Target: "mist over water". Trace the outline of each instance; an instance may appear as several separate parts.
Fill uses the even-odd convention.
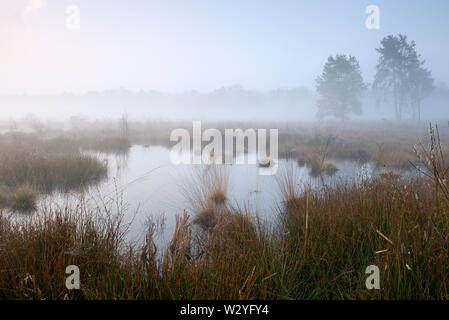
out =
[[[208,165],[173,165],[170,160],[170,150],[164,147],[155,147],[133,146],[127,155],[110,155],[99,153],[90,153],[108,162],[109,173],[108,178],[99,184],[91,187],[82,192],[58,193],[41,197],[39,205],[61,208],[79,203],[81,195],[88,207],[96,208],[103,199],[109,200],[118,197],[123,204],[123,211],[126,223],[130,223],[130,232],[127,236],[129,241],[142,242],[148,218],[164,221],[164,228],[159,236],[157,243],[160,248],[166,248],[174,231],[176,221],[175,217],[184,211],[194,216],[192,204],[187,201],[185,190],[193,188],[195,183],[192,178],[210,169]],[[251,211],[256,216],[267,223],[275,223],[283,204],[283,196],[279,189],[279,176],[264,176],[259,174],[257,165],[241,164],[234,164],[223,167],[229,180],[228,184],[227,201],[229,205]],[[295,161],[291,159],[279,159],[279,173],[295,174],[298,179],[298,188],[311,186],[316,189],[323,188],[323,181],[327,187],[334,187],[339,184],[344,184],[369,178],[373,173],[373,166],[369,163],[360,163],[353,161],[334,161],[340,170],[333,176],[323,178],[310,175],[308,168],[304,167],[298,167]],[[116,212],[121,209],[113,206],[113,211]]]
[[[98,299],[113,300],[140,299],[184,299],[201,300],[180,310],[164,304],[166,319],[201,315],[190,310],[210,310],[203,299],[243,301],[242,310],[252,312],[257,304],[245,305],[245,301],[323,299],[435,300],[449,298],[449,232],[447,219],[449,210],[449,2],[445,0],[344,0],[227,1],[223,0],[0,0],[0,299],[43,300]],[[280,318],[278,310],[270,309],[270,316]]]
[[[223,121],[233,120],[242,121],[317,121],[317,94],[312,90],[305,88],[279,89],[263,92],[245,90],[240,86],[221,88],[209,93],[190,92],[177,94],[173,94],[158,92],[132,92],[125,89],[76,95],[70,94],[35,96],[22,95],[0,96],[0,104],[5,107],[0,108],[0,120],[19,120],[27,117],[35,118],[39,120],[66,121],[74,117],[85,118],[91,120],[117,120],[125,114],[132,120],[166,120],[175,121],[190,120]],[[422,103],[422,109],[421,120],[428,121],[444,120],[449,118],[447,107],[449,103],[449,88],[442,86],[436,88]],[[394,111],[390,101],[379,104],[371,93],[367,92],[361,97],[362,107],[362,115],[351,115],[351,120],[394,120]],[[404,119],[411,119],[411,115],[406,113]]]
[[[379,11],[373,17],[368,5],[355,1],[340,4],[330,0],[312,1],[292,1],[259,3],[255,1],[233,5],[220,1],[191,1],[187,4],[158,1],[138,1],[131,7],[124,0],[113,3],[102,1],[97,3],[81,0],[72,7],[60,1],[8,1],[3,2],[0,14],[0,67],[0,119],[8,120],[33,115],[42,120],[67,120],[73,116],[91,119],[117,119],[126,113],[131,120],[238,120],[317,121],[319,94],[316,81],[329,57],[343,55],[355,57],[366,90],[358,93],[362,112],[349,112],[348,118],[355,120],[390,120],[396,118],[391,91],[380,97],[374,90],[380,59],[378,50],[382,40],[390,35],[406,34],[409,44],[416,43],[417,60],[413,61],[416,70],[427,70],[431,73],[434,87],[429,94],[422,94],[420,120],[446,120],[449,99],[448,46],[446,39],[449,25],[444,13],[449,9],[448,2],[435,0],[429,5],[419,1],[379,1],[372,3]],[[406,109],[401,120],[409,120],[414,116]],[[417,93],[422,90],[416,87],[402,89]],[[409,86],[410,81],[396,86]],[[402,104],[411,104],[400,97]],[[384,81],[387,89],[393,85]]]

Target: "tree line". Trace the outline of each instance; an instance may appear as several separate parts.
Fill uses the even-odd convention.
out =
[[[405,109],[411,112],[413,120],[421,120],[421,103],[424,98],[429,95],[434,88],[434,81],[431,71],[424,67],[425,62],[417,52],[415,41],[408,41],[406,35],[399,34],[398,36],[390,35],[382,39],[380,47],[375,50],[379,55],[375,77],[371,87],[376,97],[376,104],[387,102],[393,105],[396,120],[403,119]],[[316,80],[316,87],[319,97],[317,103],[318,108],[317,117],[321,119],[327,116],[331,116],[341,119],[347,119],[350,114],[360,115],[362,111],[362,104],[360,100],[360,95],[371,86],[363,81],[358,60],[354,57],[339,54],[334,57],[330,56],[324,66],[322,73]]]

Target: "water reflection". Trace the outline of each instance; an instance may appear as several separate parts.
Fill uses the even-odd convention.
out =
[[[125,210],[125,221],[130,223],[129,241],[143,241],[148,216],[161,222],[162,216],[165,221],[165,231],[157,240],[157,246],[165,246],[173,233],[176,214],[181,214],[186,210],[191,214],[191,207],[184,195],[183,190],[191,182],[192,172],[205,165],[175,165],[170,162],[170,150],[163,147],[133,146],[127,155],[111,155],[100,153],[95,153],[99,158],[107,160],[109,173],[108,179],[97,186],[90,187],[83,193],[86,202],[93,206],[97,206],[105,199],[122,198]],[[242,164],[236,165],[228,165],[229,181],[227,198],[230,204],[248,209],[257,214],[263,219],[270,221],[276,216],[276,211],[282,200],[277,180],[282,172],[287,172],[289,167],[294,167],[299,185],[306,184],[315,188],[332,187],[339,183],[343,183],[368,177],[372,174],[372,164],[347,161],[333,161],[339,169],[332,177],[311,177],[307,167],[299,167],[296,160],[279,159],[279,169],[277,174],[273,176],[264,176],[259,174],[259,167],[255,165]],[[70,193],[60,193],[42,197],[39,205],[48,206],[64,206],[78,202],[81,195],[78,191]]]

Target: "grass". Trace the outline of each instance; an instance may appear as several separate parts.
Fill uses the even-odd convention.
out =
[[[86,139],[82,141],[82,146],[89,150],[93,150],[105,153],[116,154],[126,154],[130,151],[131,144],[128,138],[120,137],[104,137],[106,138],[94,139]]]
[[[333,162],[327,161],[323,163],[322,168],[325,173],[330,176],[335,174],[339,169],[338,168]]]
[[[185,194],[191,205],[190,215],[185,212],[178,217],[174,234],[167,248],[159,253],[154,241],[156,225],[149,223],[144,244],[126,243],[127,225],[123,223],[124,208],[111,209],[106,204],[99,208],[87,206],[83,198],[76,204],[61,209],[41,208],[29,219],[16,219],[5,211],[0,211],[0,299],[330,299],[449,299],[449,293],[449,227],[449,200],[447,185],[449,171],[443,140],[436,129],[430,129],[430,145],[424,143],[415,148],[422,172],[390,178],[379,175],[332,187],[313,188],[300,184],[294,166],[279,174],[278,183],[284,200],[278,209],[276,222],[270,225],[260,220],[254,212],[230,206],[227,199],[228,173],[220,167],[209,166],[189,179]],[[65,267],[73,264],[79,266],[81,273],[81,291],[70,291],[65,288]],[[365,269],[370,265],[377,265],[380,270],[381,290],[367,290]],[[2,185],[0,194],[10,194],[11,188]],[[323,154],[330,155],[330,143]]]
[[[446,216],[437,213],[432,203],[433,193],[426,191],[428,183],[418,180],[404,181],[394,184],[377,180],[346,187],[340,186],[332,192],[319,193],[311,191],[296,198],[295,207],[290,209],[283,219],[284,246],[288,249],[285,258],[287,274],[286,278],[290,283],[287,292],[290,297],[306,299],[362,299],[371,298],[394,299],[446,299],[448,292],[444,282],[448,280],[449,270],[442,261],[448,257],[448,252],[440,244],[449,241],[446,226]],[[364,271],[367,266],[372,264],[379,266],[381,270],[382,291],[370,292],[364,286]],[[305,227],[308,216],[308,229]],[[412,272],[406,266],[411,266]]]
[[[14,192],[11,196],[9,200],[11,209],[14,211],[23,212],[29,212],[37,210],[36,209],[37,193],[32,187],[26,186],[22,186]]]
[[[227,196],[229,176],[229,172],[225,166],[215,165],[207,165],[209,166],[199,168],[188,178],[183,188],[183,193],[189,204],[191,211],[195,213],[194,223],[200,226],[203,230],[208,230],[215,227],[220,220],[223,213],[228,210],[227,205]]]
[[[9,206],[11,196],[12,192],[11,192],[10,188],[5,185],[0,185],[0,209],[3,209]]]
[[[207,230],[215,227],[218,222],[219,216],[218,218],[218,213],[215,211],[213,207],[207,207],[196,213],[195,220],[194,218],[194,223],[201,226],[203,229]]]
[[[107,175],[107,170],[105,164],[90,156],[78,154],[49,155],[41,154],[31,154],[13,155],[9,154],[8,156],[3,158],[0,167],[0,182],[11,187],[16,187],[25,184],[29,184],[40,187],[44,192],[50,192],[56,190],[60,190],[64,191],[87,185],[91,182],[97,182]]]
[[[391,180],[396,180],[400,178],[401,176],[402,175],[398,172],[397,172],[390,170],[385,170],[378,173],[378,174],[382,179]]]
[[[344,126],[337,122],[328,121],[322,123],[306,122],[202,122],[203,130],[210,128],[216,128],[223,133],[225,128],[229,129],[244,128],[270,129],[275,128],[279,129],[279,157],[295,159],[318,152],[325,147],[328,158],[336,160],[347,160],[365,162],[370,161],[376,163],[380,168],[395,169],[413,168],[410,164],[416,157],[412,147],[418,138],[427,139],[427,129],[425,123],[387,123],[382,121],[346,122]],[[193,123],[185,121],[129,121],[129,131],[126,137],[123,136],[122,129],[119,121],[100,121],[90,122],[86,120],[82,124],[75,126],[69,123],[39,123],[40,130],[33,134],[45,139],[70,140],[72,146],[74,141],[76,146],[109,153],[126,153],[129,149],[130,145],[139,144],[146,146],[159,145],[169,147],[173,145],[169,139],[171,131],[177,128],[185,128],[190,131]],[[27,124],[19,121],[14,124],[17,129],[13,134],[18,135],[17,131],[28,128]],[[444,132],[443,140],[447,140],[448,133]],[[6,123],[4,127],[12,127]]]
[[[57,190],[65,192],[71,190],[86,187],[90,184],[99,182],[107,176],[107,164],[90,155],[81,153],[75,141],[57,138],[44,140],[24,135],[10,137],[4,135],[0,141],[0,207],[8,206],[15,210],[32,211],[35,205],[31,203],[36,201],[38,193],[50,193]]]
[[[310,175],[313,176],[318,176],[324,173],[329,176],[333,175],[339,170],[335,164],[329,161],[325,161],[321,159],[315,157],[315,158],[310,159],[307,164],[307,165],[310,169]]]
[[[312,152],[308,155],[299,155],[297,159],[297,163],[300,168],[305,166],[309,168],[309,172],[311,176],[316,177],[321,176],[324,172],[328,177],[334,175],[339,169],[332,161],[326,160],[326,152]]]
[[[172,241],[159,259],[153,241],[154,232],[149,229],[146,243],[139,246],[126,244],[121,219],[107,212],[101,215],[82,205],[53,212],[49,211],[40,212],[32,222],[15,221],[2,216],[0,226],[2,242],[0,260],[0,298],[17,299],[445,299],[449,297],[449,268],[447,264],[449,249],[444,244],[449,241],[448,221],[445,212],[449,207],[449,202],[440,202],[440,211],[436,210],[432,182],[419,176],[394,182],[376,179],[339,187],[331,192],[308,189],[293,191],[279,212],[278,224],[271,227],[265,225],[249,212],[235,209],[224,210],[213,228],[199,236],[187,214],[179,216]],[[72,264],[79,265],[81,272],[81,291],[68,291],[65,287],[65,267]],[[366,266],[378,265],[381,271],[381,291],[368,291],[364,286]]]
[[[48,192],[55,190],[65,190],[82,186],[84,184],[101,180],[107,174],[107,169],[106,164],[100,161],[95,157],[86,154],[80,153],[74,142],[68,141],[62,141],[58,139],[52,140],[42,140],[26,138],[16,138],[16,139],[3,141],[0,145],[0,183],[11,188],[19,187],[25,184],[36,186],[43,191]]]
[[[214,192],[211,197],[211,200],[217,205],[222,205],[226,202],[227,198],[227,197],[224,190],[220,189],[215,191]]]

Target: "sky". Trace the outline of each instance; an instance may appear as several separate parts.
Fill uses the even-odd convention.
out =
[[[224,86],[239,84],[248,89],[264,91],[276,88],[305,86],[314,89],[315,81],[329,55],[349,54],[358,57],[365,82],[372,82],[378,57],[375,49],[383,37],[390,34],[404,33],[416,42],[418,51],[426,61],[426,66],[431,69],[437,81],[449,83],[449,18],[449,1],[445,0],[294,0],[69,0],[0,0],[0,94],[55,94],[65,92],[81,93],[122,87],[133,91],[152,90],[179,92],[194,90],[205,92]],[[380,29],[366,29],[365,22],[368,15],[365,10],[368,5],[378,5],[380,12]],[[79,11],[79,25],[76,20],[72,5]]]

